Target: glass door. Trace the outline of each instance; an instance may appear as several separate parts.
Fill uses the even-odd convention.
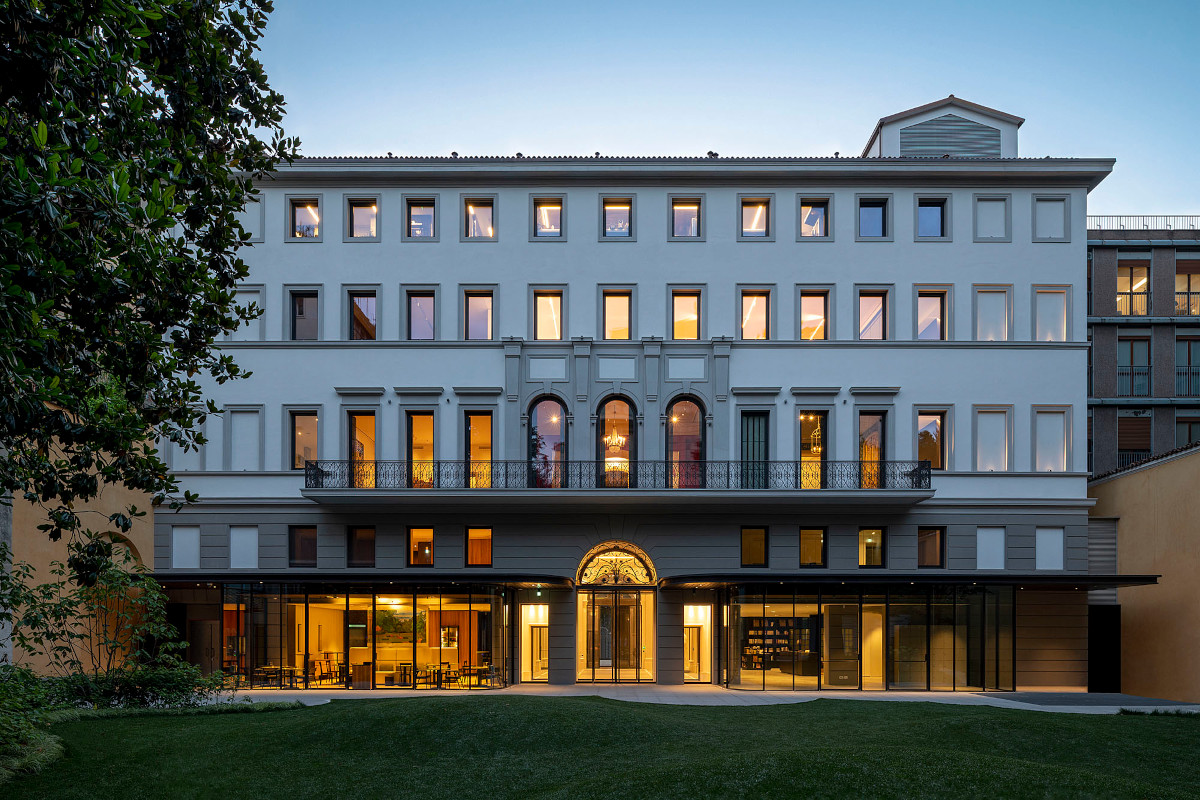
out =
[[[580,664],[577,677],[580,682],[651,682],[655,679],[653,659],[654,624],[654,592],[640,591],[586,590],[579,593],[579,634]]]

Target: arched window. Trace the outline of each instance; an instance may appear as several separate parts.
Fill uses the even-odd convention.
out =
[[[704,436],[704,414],[698,402],[690,398],[681,398],[672,403],[668,409],[666,441],[668,487],[673,488],[701,488],[704,484],[705,441]]]
[[[561,488],[564,484],[567,459],[566,412],[559,400],[544,398],[534,402],[529,415],[529,441],[530,485],[539,488]]]
[[[636,485],[635,467],[636,459],[636,413],[631,403],[622,398],[613,397],[600,404],[597,431],[597,459],[600,463],[598,486],[613,488],[629,488]]]

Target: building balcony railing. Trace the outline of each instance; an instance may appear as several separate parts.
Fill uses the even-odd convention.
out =
[[[1150,458],[1152,452],[1148,450],[1118,450],[1117,455],[1117,468],[1122,469]]]
[[[306,462],[305,489],[383,489],[444,490],[448,489],[643,490],[925,490],[931,489],[931,469],[929,461],[806,461],[802,462],[732,461],[679,462],[675,461],[598,462],[594,461],[531,462],[525,461],[398,461],[324,460]]]
[[[1191,230],[1200,229],[1200,216],[1196,215],[1087,215],[1087,230]]]
[[[1181,397],[1200,397],[1200,366],[1176,366],[1176,384],[1175,395]]]
[[[1148,314],[1149,304],[1149,292],[1117,292],[1116,302],[1117,308],[1117,315],[1124,316],[1144,316]]]
[[[1180,316],[1200,316],[1200,292],[1175,292],[1175,315]]]
[[[1141,397],[1150,395],[1150,366],[1117,366],[1117,397]]]

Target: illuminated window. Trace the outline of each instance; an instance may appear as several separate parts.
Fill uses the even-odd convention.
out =
[[[566,411],[557,399],[545,398],[535,403],[529,412],[529,442],[530,484],[536,488],[558,488],[564,485],[568,456]]]
[[[465,412],[465,453],[468,464],[468,488],[490,488],[491,484],[493,451],[492,432],[493,417],[490,412]]]
[[[633,462],[636,457],[636,414],[630,403],[622,398],[610,398],[599,407],[596,450],[598,459],[603,462],[603,471],[599,485],[609,488],[626,488],[633,485]]]
[[[672,197],[671,202],[671,238],[676,240],[683,239],[691,239],[698,240],[702,238],[702,199],[697,197],[687,198]]]
[[[407,423],[407,448],[409,479],[409,486],[413,488],[430,488],[434,486],[436,477],[435,470],[434,413],[427,411],[411,411],[406,413]]]
[[[861,292],[859,298],[859,340],[885,340],[887,336],[886,303],[886,292]]]
[[[562,294],[558,292],[534,292],[535,309],[534,324],[534,340],[561,340],[563,336],[562,321]]]
[[[801,199],[799,209],[799,239],[814,239],[829,238],[831,234],[830,223],[830,200],[826,198],[816,198],[812,199]]]
[[[304,469],[307,461],[317,460],[318,446],[318,411],[292,411],[290,415],[292,448],[291,459],[293,469]]]
[[[409,292],[408,297],[408,340],[433,340],[435,336],[435,295],[431,292]]]
[[[674,401],[667,411],[666,452],[669,459],[669,488],[703,488],[705,478],[704,469],[705,450],[704,415],[698,403],[693,400],[685,398]]]
[[[944,566],[945,530],[941,528],[919,528],[917,539],[917,568],[940,568]]]
[[[828,338],[827,312],[828,296],[827,292],[817,292],[803,291],[800,296],[801,340],[824,340]]]
[[[559,198],[539,198],[533,200],[533,237],[541,239],[550,238],[563,238],[564,234],[563,221],[563,200]]]
[[[309,240],[319,240],[321,231],[320,208],[320,202],[318,198],[291,198],[289,202],[289,235],[290,239]]]
[[[634,235],[633,226],[633,203],[632,198],[615,198],[607,197],[602,199],[602,239],[632,239]]]
[[[700,338],[700,294],[695,292],[675,292],[672,296],[672,338],[678,340],[696,340]]]
[[[753,528],[743,527],[741,531],[741,567],[766,567],[768,563],[768,549],[767,545],[768,533],[766,528],[757,527]]]
[[[917,419],[917,460],[929,461],[932,469],[945,469],[945,442],[944,437],[945,413],[938,411],[919,411]]]
[[[740,203],[740,216],[739,239],[772,239],[774,235],[772,213],[770,198],[746,198],[742,197]]]
[[[942,292],[928,292],[924,291],[918,293],[917,306],[917,340],[946,340],[946,295]]]
[[[291,339],[298,341],[315,340],[319,338],[318,314],[318,294],[314,292],[291,292]]]
[[[408,566],[433,566],[434,562],[433,543],[433,529],[410,527],[408,531]]]
[[[432,198],[408,198],[405,202],[405,233],[407,239],[430,241],[437,239],[436,222],[436,200]]]
[[[947,212],[947,201],[943,198],[919,198],[917,202],[916,217],[916,238],[921,239],[943,239],[948,238]]]
[[[349,527],[347,531],[347,567],[375,567],[375,527]]]
[[[884,198],[860,198],[858,205],[858,238],[863,239],[883,239],[890,238],[888,206],[888,200]]]
[[[488,567],[492,566],[492,528],[467,528],[466,555],[466,566]]]
[[[1149,306],[1149,288],[1148,284],[1149,270],[1148,266],[1117,266],[1117,314],[1123,316],[1148,314]]]
[[[464,240],[476,240],[487,241],[496,239],[494,198],[469,198],[464,200],[464,212],[465,228],[463,236]]]
[[[464,299],[464,311],[465,323],[464,328],[465,340],[490,340],[492,336],[492,312],[493,300],[490,292],[467,292]]]
[[[885,552],[885,530],[876,528],[860,528],[859,533],[859,567],[870,568],[880,568],[884,566]]]
[[[627,340],[631,338],[631,294],[627,292],[605,292],[603,298],[603,312],[604,340]]]
[[[347,200],[347,225],[346,238],[351,239],[378,239],[378,198],[352,198]]]
[[[820,567],[825,565],[825,529],[800,529],[800,559],[799,566],[804,567]]]
[[[350,340],[374,340],[376,336],[376,297],[374,292],[353,292],[349,294]]]
[[[348,456],[350,462],[351,484],[357,488],[371,488],[375,486],[376,433],[375,416],[373,412],[348,412],[348,431],[349,435]]]
[[[769,340],[769,292],[742,292],[741,324],[741,339],[746,340]]]

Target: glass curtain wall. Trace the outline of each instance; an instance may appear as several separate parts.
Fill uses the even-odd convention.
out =
[[[1014,611],[1012,586],[968,587],[939,586],[867,593],[798,591],[793,594],[752,586],[731,589],[723,613],[726,622],[725,681],[730,688],[765,690],[870,689],[921,690],[1010,690],[1014,689]]]

